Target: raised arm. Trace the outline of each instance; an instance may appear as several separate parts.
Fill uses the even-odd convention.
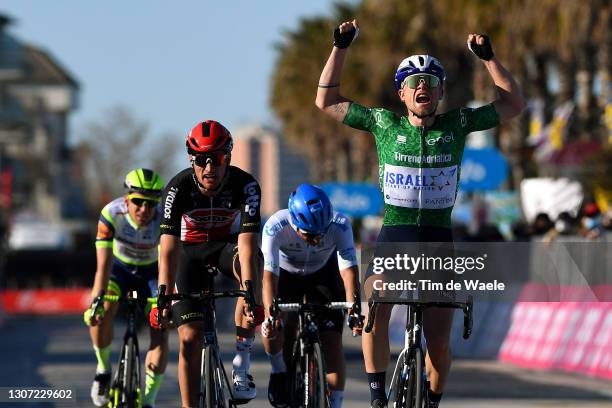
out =
[[[526,102],[518,85],[510,74],[503,66],[494,55],[490,40],[486,35],[480,34],[469,34],[467,40],[468,48],[477,56],[482,60],[497,89],[499,97],[493,103],[501,122],[505,122],[520,114],[526,106]]]
[[[320,109],[338,121],[343,121],[350,105],[351,101],[340,94],[340,87],[341,73],[348,47],[358,34],[359,28],[356,20],[349,22],[345,22],[339,25],[334,32],[334,46],[320,76],[315,104]]]

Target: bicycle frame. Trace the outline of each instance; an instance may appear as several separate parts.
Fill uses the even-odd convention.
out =
[[[205,374],[207,370],[206,365],[207,361],[206,354],[206,350],[211,347],[214,352],[212,358],[215,359],[214,366],[214,374],[219,382],[223,381],[229,392],[229,400],[234,401],[233,391],[226,371],[222,361],[219,357],[219,347],[216,329],[216,310],[215,299],[219,297],[238,297],[239,294],[220,292],[202,293],[200,299],[204,301],[202,306],[203,314],[203,329],[202,334],[203,338],[203,342],[201,358],[201,368],[200,372],[201,378],[200,402],[202,407],[206,406],[206,388],[204,382]],[[214,392],[219,392],[219,389],[215,389]],[[218,386],[223,386],[216,382]]]
[[[110,295],[106,295],[101,290],[92,307],[92,316],[96,314],[104,301],[120,303],[125,304],[127,308],[125,313],[127,320],[126,329],[123,338],[123,343],[121,349],[120,358],[111,382],[112,385],[109,397],[111,406],[114,407],[122,404],[128,407],[132,406],[137,407],[141,405],[141,394],[142,378],[140,368],[140,360],[139,347],[136,328],[136,320],[141,304],[143,301],[137,298],[137,291],[129,291],[126,296]],[[134,374],[132,370],[135,370],[136,382],[136,390],[132,390],[132,385],[129,380]],[[158,300],[155,298],[146,298],[147,304],[155,304]],[[136,401],[133,401],[134,396],[129,394],[131,394],[136,391]],[[129,355],[133,350],[134,356]]]
[[[407,305],[407,316],[405,330],[404,347],[398,357],[394,370],[391,383],[387,393],[387,399],[391,404],[400,390],[403,396],[404,390],[394,389],[399,383],[412,388],[412,384],[407,385],[403,382],[407,379],[411,359],[416,358],[420,367],[416,371],[421,373],[423,378],[411,378],[415,383],[415,392],[419,395],[416,400],[426,402],[428,383],[426,376],[424,359],[425,351],[422,344],[423,310],[429,307],[455,308],[464,310],[464,321],[463,338],[468,339],[471,333],[473,321],[472,315],[473,311],[473,299],[469,295],[466,302],[423,302],[408,300],[385,301],[379,298],[375,293],[369,302],[368,322],[365,328],[366,333],[371,332],[375,319],[377,305],[382,303]],[[413,392],[409,389],[408,393]]]
[[[244,402],[234,398],[233,391],[222,361],[220,355],[216,326],[215,302],[216,298],[244,297],[249,305],[254,305],[254,298],[253,289],[250,281],[245,281],[246,291],[238,290],[233,290],[216,292],[208,290],[198,293],[178,293],[166,295],[166,285],[160,285],[159,289],[158,308],[160,317],[163,309],[169,307],[171,300],[184,300],[188,299],[202,301],[202,320],[203,324],[202,337],[203,344],[201,356],[200,406],[205,408],[212,397],[206,393],[215,392],[215,408],[219,404],[218,397],[223,395],[223,381],[229,394],[229,405],[233,406]],[[214,377],[214,390],[211,389],[206,373],[210,374],[212,369]],[[209,274],[207,288],[214,288],[214,274]],[[213,367],[209,366],[211,357],[213,360]],[[225,397],[224,400],[220,406],[225,406]]]
[[[326,377],[325,361],[320,350],[319,328],[315,320],[315,314],[329,310],[342,309],[350,309],[353,303],[345,302],[333,302],[325,304],[293,303],[279,303],[275,300],[270,311],[271,316],[275,316],[279,311],[286,312],[296,312],[298,317],[297,334],[292,349],[293,353],[299,352],[299,357],[294,359],[294,364],[301,364],[304,358],[309,358],[318,353],[314,351],[318,348],[320,356],[320,369],[323,374],[320,380],[321,392],[324,397],[324,406],[329,406],[329,402],[327,392],[328,387]],[[308,408],[313,405],[317,407],[317,401],[310,401],[308,393],[308,382],[304,386],[304,395],[302,400],[304,408]],[[295,378],[290,378],[291,388],[296,380]],[[310,381],[310,375],[307,375],[305,381]],[[294,375],[292,369],[290,375]]]

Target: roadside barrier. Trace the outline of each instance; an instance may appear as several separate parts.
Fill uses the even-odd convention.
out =
[[[6,314],[33,314],[48,315],[63,314],[82,313],[89,305],[91,301],[90,289],[80,288],[72,289],[9,290],[0,291],[0,297],[1,307]]]

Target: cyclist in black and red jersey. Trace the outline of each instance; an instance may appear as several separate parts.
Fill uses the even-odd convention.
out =
[[[201,291],[206,284],[206,272],[211,267],[215,267],[225,275],[237,280],[245,291],[244,282],[250,280],[255,288],[256,298],[260,298],[259,277],[263,264],[258,244],[260,227],[260,188],[258,182],[248,173],[230,164],[233,143],[231,134],[223,125],[213,120],[208,120],[196,125],[187,136],[186,144],[191,166],[177,174],[167,185],[162,198],[163,214],[160,231],[159,285],[166,285],[168,294],[174,289],[180,293]],[[183,407],[196,406],[198,400],[202,336],[202,307],[198,301],[182,300],[173,305],[172,314],[179,326],[179,384]],[[252,377],[248,373],[255,327],[263,319],[263,309],[259,306],[252,311],[241,297],[237,302],[235,316],[237,340],[232,373],[234,392],[234,398],[245,402],[255,397],[256,392]]]

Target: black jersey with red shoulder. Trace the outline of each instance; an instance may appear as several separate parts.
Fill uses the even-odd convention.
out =
[[[188,168],[180,172],[167,184],[162,198],[163,208],[163,217],[160,227],[160,233],[179,236],[182,241],[188,243],[199,243],[213,241],[236,241],[237,234],[245,232],[259,232],[261,223],[260,210],[261,191],[258,182],[248,173],[235,166],[228,166],[228,178],[221,190],[213,197],[209,197],[202,194],[196,183],[195,176],[192,168]]]

